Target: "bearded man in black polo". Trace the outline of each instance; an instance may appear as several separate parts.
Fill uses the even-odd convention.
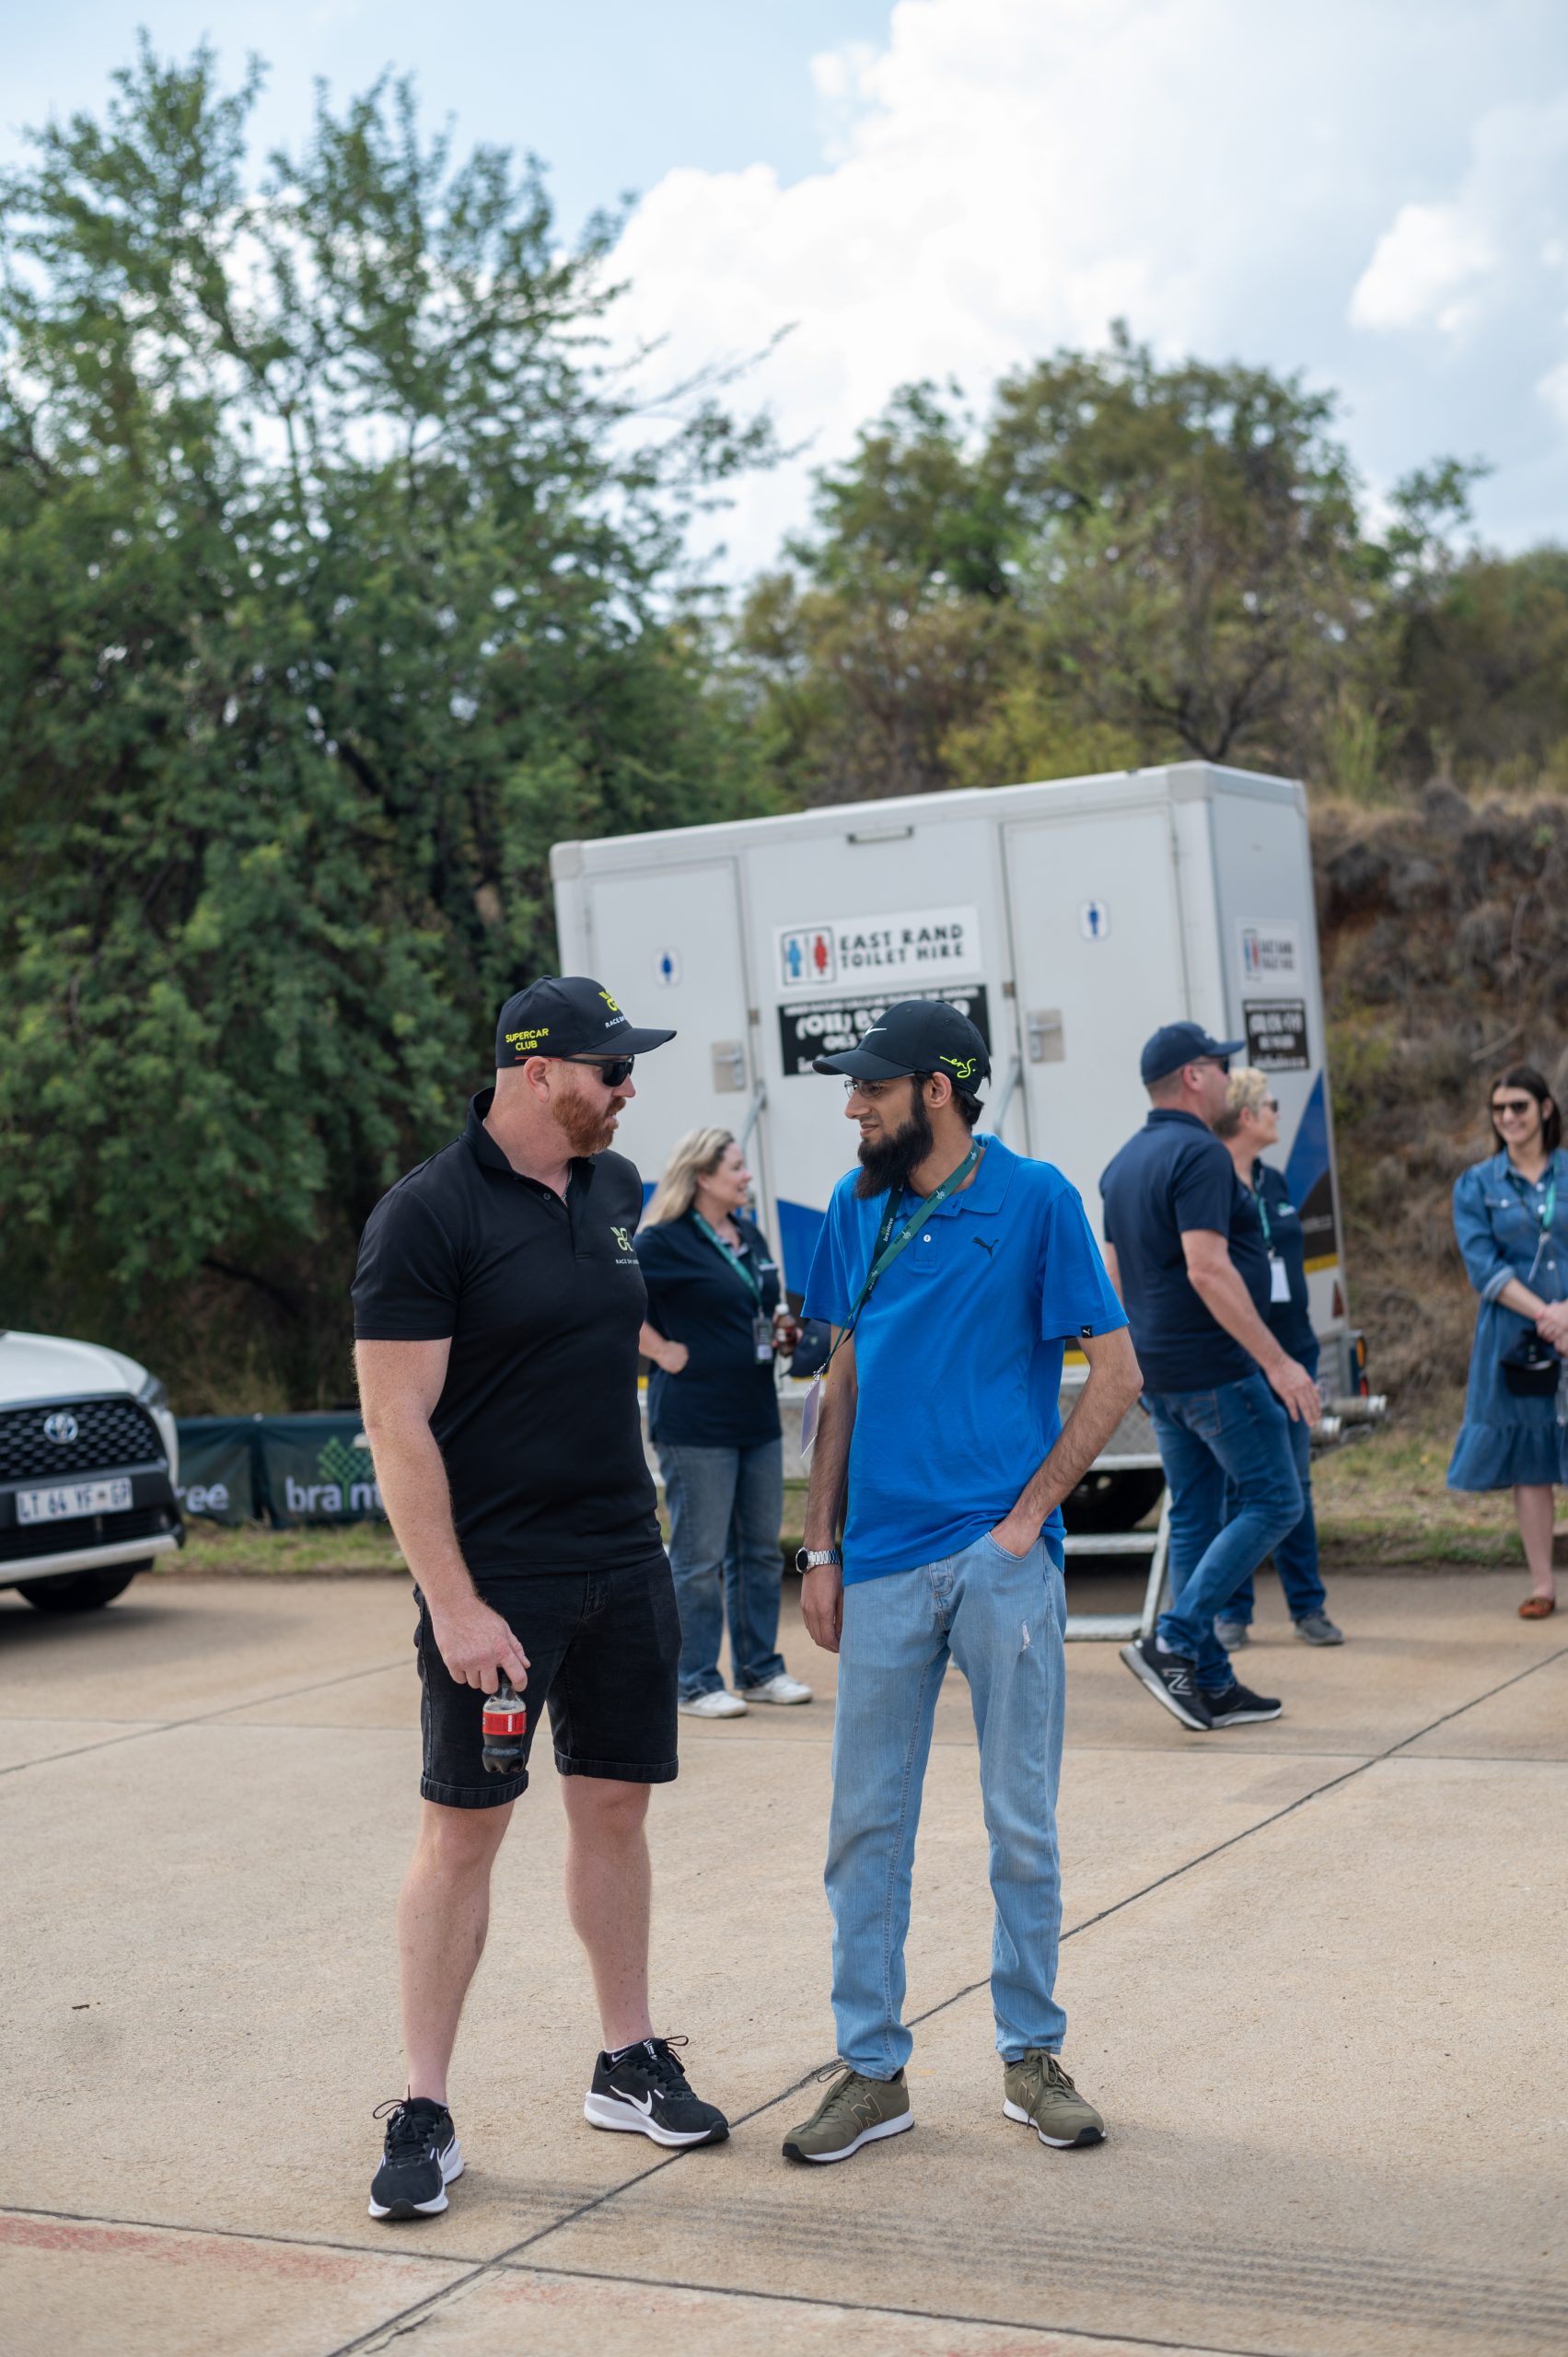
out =
[[[644,1200],[637,1169],[610,1148],[633,1086],[633,1061],[675,1035],[634,1028],[608,991],[587,978],[544,978],[507,1001],[497,1024],[495,1086],[472,1098],[464,1134],[396,1184],[366,1223],[354,1290],[356,1357],[366,1432],[393,1532],[416,1580],[424,1750],[422,1825],[398,1910],[408,2091],[391,2108],[369,2213],[399,2219],[441,2212],[463,2163],[447,2103],[447,2075],[463,2002],[485,1941],[491,1868],[528,1777],[527,1751],[547,1703],[567,1820],[566,1894],[592,1970],[604,2038],[584,2106],[587,2121],[677,2147],[725,2139],[724,2115],[694,2096],[668,2041],[654,2034],[647,1987],[650,1867],[644,1827],[651,1785],[675,1778],[679,1617],[640,1434],[637,1343],[647,1297],[632,1243]],[[481,1713],[505,1674],[528,1704],[525,1751],[514,1773],[486,1773]]]

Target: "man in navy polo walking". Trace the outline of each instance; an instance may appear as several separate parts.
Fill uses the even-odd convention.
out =
[[[1195,1022],[1164,1026],[1143,1049],[1141,1074],[1152,1104],[1146,1123],[1109,1163],[1100,1180],[1109,1263],[1128,1312],[1170,1493],[1170,1605],[1152,1635],[1121,1648],[1121,1659],[1182,1724],[1200,1732],[1279,1717],[1281,1703],[1237,1683],[1214,1623],[1243,1580],[1301,1517],[1302,1495],[1291,1442],[1291,1419],[1318,1420],[1320,1396],[1308,1371],[1287,1353],[1264,1319],[1271,1289],[1268,1253],[1255,1201],[1210,1124],[1226,1109],[1228,1062],[1246,1043],[1214,1039]],[[1236,1490],[1234,1511],[1225,1520],[1226,1479]]]
[[[806,1313],[830,1322],[834,1346],[820,1401],[801,1567],[806,1626],[817,1643],[840,1655],[827,1887],[834,1921],[833,2003],[842,2070],[813,2114],[785,2138],[787,2157],[829,2164],[913,2124],[903,2071],[912,2045],[901,2016],[913,1847],[937,1696],[950,1658],[965,1673],[976,1724],[995,1919],[991,1981],[1006,2115],[1056,2147],[1098,2142],[1105,2126],[1061,2065],[1065,2017],[1053,1994],[1061,1912],[1054,1806],[1061,1759],[1064,1684],[1062,1500],[1078,1484],[1137,1393],[1140,1380],[1123,1317],[1076,1192],[1058,1171],[974,1132],[990,1061],[980,1031],[950,1004],[912,1000],[889,1008],[853,1051],[816,1059],[818,1071],[845,1074],[861,1166],[836,1188],[807,1285]],[[1089,1376],[1065,1430],[1057,1409],[1065,1338],[1088,1358]],[[850,1507],[842,1551],[834,1540],[847,1478]]]

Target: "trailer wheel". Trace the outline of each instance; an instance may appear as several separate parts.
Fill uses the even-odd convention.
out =
[[[122,1593],[138,1573],[150,1568],[150,1561],[122,1565],[100,1571],[86,1571],[74,1574],[17,1583],[19,1593],[36,1608],[48,1615],[76,1614],[103,1608]]]
[[[1160,1500],[1165,1487],[1164,1472],[1158,1468],[1093,1469],[1063,1503],[1063,1514],[1068,1533],[1088,1536],[1132,1530]]]

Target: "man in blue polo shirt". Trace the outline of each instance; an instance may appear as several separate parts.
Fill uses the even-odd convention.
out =
[[[851,1052],[816,1059],[817,1070],[845,1075],[861,1165],[836,1187],[807,1286],[806,1314],[830,1322],[835,1345],[821,1395],[800,1565],[807,1631],[840,1657],[827,1887],[834,1921],[833,2003],[842,2070],[812,2116],[789,2132],[783,2151],[797,2162],[831,2163],[913,2124],[903,2071],[912,2045],[901,2017],[913,1848],[937,1695],[950,1658],[968,1679],[976,1725],[995,1911],[992,1985],[1006,2114],[1057,2147],[1100,2142],[1105,2126],[1059,2061],[1066,2019],[1054,1996],[1061,1896],[1054,1818],[1064,1706],[1062,1501],[1085,1475],[1139,1390],[1139,1376],[1123,1315],[1076,1193],[1058,1171],[974,1132],[990,1061],[980,1031],[948,1004],[911,1000],[890,1008]],[[1089,1376],[1065,1430],[1057,1410],[1065,1337],[1088,1358]],[[842,1552],[834,1541],[847,1479],[850,1507]]]
[[[1303,1502],[1291,1444],[1290,1419],[1316,1422],[1320,1411],[1318,1387],[1264,1322],[1271,1287],[1268,1253],[1255,1202],[1211,1124],[1226,1108],[1229,1061],[1246,1043],[1215,1040],[1193,1021],[1163,1026],[1142,1051],[1141,1074],[1152,1104],[1146,1123],[1109,1163],[1100,1180],[1109,1267],[1127,1307],[1170,1494],[1170,1605],[1153,1634],[1121,1649],[1121,1659],[1182,1724],[1200,1732],[1279,1717],[1282,1705],[1238,1684],[1214,1622],[1241,1582],[1300,1518]],[[1235,1509],[1225,1520],[1226,1478],[1235,1487]]]

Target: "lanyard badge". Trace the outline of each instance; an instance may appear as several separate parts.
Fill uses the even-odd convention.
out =
[[[973,1142],[963,1162],[918,1206],[894,1236],[899,1200],[890,1193],[870,1265],[848,1319],[823,1366],[814,1377],[803,1409],[800,1458],[808,1469],[819,1425],[821,1403],[833,1356],[853,1332],[878,1279],[904,1249],[923,1220],[962,1186],[981,1159],[984,1149],[979,1141]]]

